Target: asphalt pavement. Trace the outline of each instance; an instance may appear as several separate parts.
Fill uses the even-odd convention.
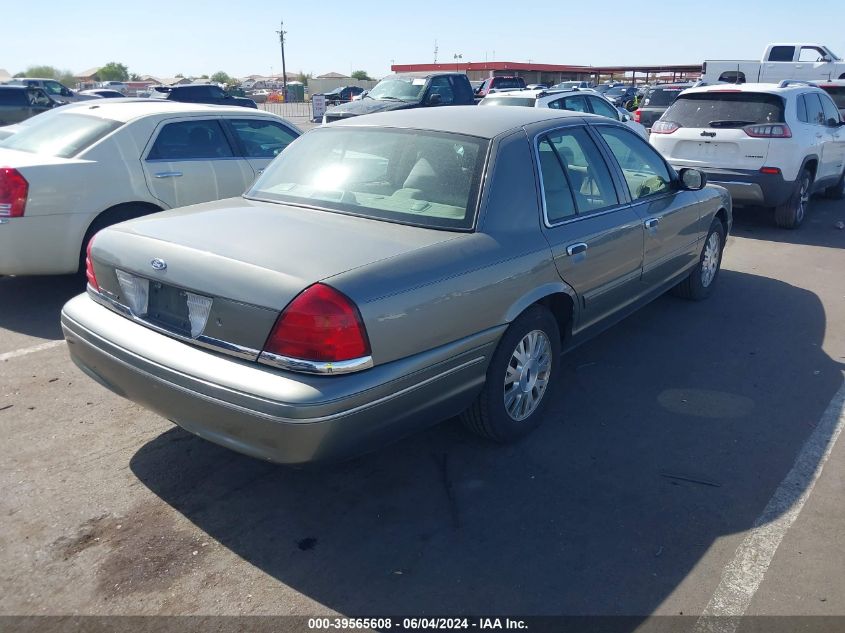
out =
[[[819,200],[799,231],[777,230],[763,209],[738,209],[716,294],[697,304],[666,295],[565,357],[546,423],[520,444],[500,447],[470,436],[453,419],[376,453],[340,465],[295,469],[263,463],[210,444],[100,387],[74,367],[60,339],[58,309],[82,287],[78,278],[0,279],[0,516],[0,614],[491,614],[682,615],[720,614],[735,603],[754,615],[845,615],[845,440],[833,443],[841,425],[845,355],[845,231],[835,228],[845,217],[845,203]]]

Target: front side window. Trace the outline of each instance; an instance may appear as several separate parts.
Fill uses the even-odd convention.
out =
[[[826,54],[820,49],[816,47],[801,47],[798,61],[806,63],[811,62],[821,62]]]
[[[809,93],[804,95],[807,112],[807,118],[809,123],[815,125],[825,125],[825,117],[822,105],[818,95],[814,93]]]
[[[671,176],[665,164],[656,151],[636,135],[626,130],[615,127],[601,126],[599,132],[610,148],[614,156],[622,169],[631,197],[635,200],[669,191],[671,187]]]
[[[544,137],[538,145],[539,164],[543,186],[543,192],[546,215],[549,223],[553,224],[561,221],[576,214],[575,202],[564,167],[554,147],[548,139]]]
[[[85,115],[66,112],[61,112],[54,116],[38,116],[36,120],[17,133],[0,142],[1,147],[27,152],[67,158],[75,156],[121,126],[122,122]]]
[[[472,228],[488,141],[464,135],[414,130],[329,127],[317,129],[302,137],[273,162],[245,195],[250,198],[322,209],[425,227],[462,230]]]
[[[233,119],[229,121],[244,150],[244,154],[249,157],[260,158],[273,158],[280,153],[297,137],[287,128],[278,122],[259,119]]]
[[[575,204],[575,211],[579,214],[588,214],[619,204],[610,172],[598,148],[584,128],[571,128],[550,133],[541,139],[537,149],[541,150],[545,147],[552,149],[557,160],[562,167]],[[558,201],[554,208],[559,217],[565,217],[566,208]],[[551,167],[550,159],[544,157],[539,160],[547,162],[545,167]],[[549,221],[554,222],[550,215]],[[541,171],[545,168],[541,165]]]
[[[616,109],[605,101],[597,97],[588,97],[589,101],[595,114],[617,120],[619,119],[619,114]]]
[[[28,100],[31,106],[49,106],[51,102],[50,98],[42,89],[29,89],[27,93]]]
[[[163,126],[148,155],[146,160],[163,160],[176,161],[181,160],[227,158],[234,155],[218,120],[210,120],[197,120],[168,123]]]
[[[440,96],[440,105],[451,105],[454,101],[454,95],[451,84],[448,77],[444,76],[432,78],[429,90],[429,96],[436,94]]]
[[[55,81],[44,81],[44,89],[49,93],[53,95],[60,96],[62,95],[62,85]]]
[[[817,94],[817,96],[821,102],[823,108],[825,125],[830,125],[833,120],[834,125],[840,122],[840,115],[838,109],[827,95]]]

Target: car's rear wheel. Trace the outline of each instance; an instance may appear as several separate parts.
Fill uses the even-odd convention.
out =
[[[776,224],[781,228],[794,229],[798,228],[803,222],[807,214],[809,207],[811,195],[813,179],[812,173],[809,169],[805,168],[799,177],[792,195],[784,204],[776,207],[774,215]]]
[[[845,170],[840,177],[838,183],[830,187],[825,190],[825,195],[827,198],[839,200],[845,198]]]
[[[674,295],[691,300],[701,300],[707,298],[714,290],[719,274],[726,236],[725,229],[722,223],[718,218],[714,218],[705,241],[697,264],[686,278],[673,289]]]
[[[87,246],[89,242],[97,232],[112,225],[125,221],[141,217],[162,210],[152,205],[141,203],[136,204],[125,204],[114,207],[100,214],[90,225],[83,239],[79,255],[79,262],[77,274],[84,279],[86,267],[85,263]]]
[[[490,362],[484,387],[475,402],[461,416],[463,422],[468,429],[479,435],[498,442],[513,441],[527,434],[539,425],[549,400],[548,389],[559,370],[561,347],[559,328],[553,315],[544,306],[534,305],[512,322],[502,338]]]

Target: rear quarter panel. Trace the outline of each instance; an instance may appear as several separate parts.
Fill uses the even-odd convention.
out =
[[[375,364],[383,363],[419,353],[487,330],[499,328],[496,336],[527,307],[544,296],[557,292],[572,293],[559,277],[552,261],[550,249],[540,229],[540,215],[533,164],[526,135],[521,131],[494,142],[486,173],[476,232],[459,235],[453,239],[333,277],[327,281],[356,301],[367,327]]]

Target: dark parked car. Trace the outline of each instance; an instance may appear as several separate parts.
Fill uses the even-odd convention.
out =
[[[470,82],[465,74],[457,72],[436,72],[434,73],[413,73],[390,75],[384,78],[361,99],[333,107],[324,114],[323,122],[327,123],[359,115],[390,110],[407,109],[432,106],[461,105],[474,105],[475,101]]]
[[[0,85],[0,125],[8,125],[18,123],[38,114],[51,109],[62,104],[52,99],[42,88],[34,88],[21,85]]]
[[[526,83],[522,77],[510,76],[496,76],[485,79],[480,87],[476,90],[475,94],[478,99],[482,98],[491,92],[503,90],[517,90],[526,88]]]
[[[663,84],[650,87],[644,95],[638,108],[633,114],[634,121],[639,122],[649,131],[653,125],[674,102],[682,91],[693,86],[693,83],[679,83],[675,84]]]
[[[609,89],[602,95],[618,107],[623,107],[630,110],[638,91],[638,89],[634,86],[617,86]]]
[[[84,90],[79,92],[80,95],[89,95],[97,97],[106,98],[126,98],[126,95],[116,90],[110,89],[99,88],[97,89]]]
[[[252,99],[230,95],[216,84],[186,84],[173,86],[154,86],[150,88],[150,97],[190,103],[201,103],[217,105],[238,106],[257,108],[256,104]]]
[[[47,78],[37,78],[19,77],[6,82],[7,85],[17,85],[43,89],[53,100],[62,104],[93,99],[97,97],[86,95],[71,90],[55,79]]]
[[[564,375],[562,353],[668,290],[688,299],[705,299],[717,286],[722,251],[731,226],[731,199],[726,189],[706,187],[702,172],[689,168],[676,173],[647,142],[618,122],[592,115],[526,107],[445,107],[381,113],[311,130],[279,155],[243,197],[196,205],[119,224],[98,232],[88,249],[88,291],[64,305],[62,324],[72,358],[91,378],[205,439],[262,459],[292,463],[350,456],[460,413],[470,430],[497,441],[513,441],[537,428]],[[664,303],[682,321],[686,310]]]
[[[830,95],[839,111],[843,120],[845,120],[845,80],[833,80],[835,81],[823,82],[815,82],[817,85]]]
[[[336,105],[352,101],[354,97],[361,94],[365,89],[358,86],[346,86],[342,87],[339,87],[329,92],[323,93],[326,99],[327,106]]]

